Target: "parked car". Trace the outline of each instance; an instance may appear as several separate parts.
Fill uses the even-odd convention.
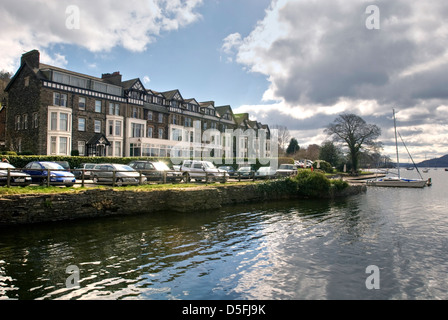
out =
[[[223,170],[227,172],[229,176],[235,176],[236,174],[236,173],[235,169],[231,166],[221,166],[219,167],[218,168],[218,169]]]
[[[289,176],[296,175],[297,173],[297,168],[295,165],[291,164],[281,164],[278,169],[277,168],[276,174],[280,176]]]
[[[2,162],[0,162],[0,185],[7,185],[8,171],[9,168],[10,170],[10,185],[13,186],[24,186],[28,185],[32,183],[32,179],[30,175],[20,171],[17,169],[12,165],[8,163]]]
[[[111,184],[113,183],[114,173],[115,171],[115,184],[118,186],[134,184],[140,184],[140,178],[142,183],[146,183],[147,179],[144,175],[140,177],[140,173],[131,167],[127,165],[109,163],[105,164],[100,164],[96,165],[92,173],[92,179],[94,183],[104,183]]]
[[[53,161],[63,167],[66,171],[70,171],[70,166],[68,161]]]
[[[186,179],[187,180],[193,178],[197,181],[201,181],[206,179],[206,176],[210,180],[224,182],[226,182],[228,178],[228,174],[225,170],[221,170],[215,167],[213,163],[209,161],[189,160],[184,160],[180,169]],[[186,177],[188,173],[188,178]]]
[[[256,178],[264,179],[268,179],[275,178],[276,176],[276,169],[269,167],[260,167],[256,172],[255,174]]]
[[[237,170],[236,175],[239,178],[252,178],[254,173],[254,172],[251,167],[247,167],[241,167]]]
[[[171,170],[164,162],[144,161],[131,161],[128,165],[137,171],[140,171],[146,176],[147,180],[158,181],[163,181],[163,174],[166,173],[166,181],[175,182],[180,182],[183,178],[182,172]]]
[[[57,163],[53,162],[39,161],[34,161],[27,164],[22,171],[28,174],[32,177],[33,182],[38,182],[42,185],[46,185],[48,177],[48,170],[50,173],[50,185],[65,185],[66,187],[70,187],[74,185],[76,181],[75,176],[70,172],[66,171],[62,166]]]
[[[75,174],[76,179],[81,179],[83,170],[85,170],[84,173],[84,178],[88,180],[91,180],[93,176],[91,170],[93,170],[97,164],[91,163],[83,163],[78,167],[76,167],[73,171],[74,176]]]

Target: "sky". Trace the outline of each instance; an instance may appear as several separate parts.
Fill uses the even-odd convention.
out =
[[[327,138],[323,129],[343,113],[356,113],[368,123],[377,124],[382,130],[383,153],[395,160],[395,146],[392,111],[396,111],[398,129],[415,161],[434,158],[448,154],[448,32],[448,3],[443,0],[421,1],[395,0],[372,1],[352,0],[113,0],[85,0],[2,0],[0,14],[2,25],[0,32],[0,69],[14,73],[18,68],[21,54],[38,48],[43,62],[93,76],[120,71],[124,80],[140,78],[147,89],[162,91],[178,89],[184,98],[194,98],[199,101],[215,101],[215,105],[231,105],[235,113],[249,112],[251,117],[263,123],[286,126],[302,147],[315,143],[321,145]],[[405,162],[409,160],[405,149],[400,147],[400,160]]]

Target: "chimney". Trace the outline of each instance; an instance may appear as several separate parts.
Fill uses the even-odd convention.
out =
[[[102,74],[102,79],[106,81],[105,82],[116,85],[121,85],[122,80],[122,76],[119,71],[117,71],[111,74],[109,73],[105,74]]]
[[[40,52],[37,50],[33,50],[31,51],[26,53],[22,55],[21,61],[21,65],[25,65],[24,64],[26,61],[30,67],[34,69],[35,69],[39,68],[40,60]]]

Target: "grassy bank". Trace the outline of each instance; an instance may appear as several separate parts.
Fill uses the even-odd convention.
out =
[[[289,194],[296,194],[307,197],[325,197],[332,192],[341,191],[348,187],[348,183],[344,181],[336,179],[329,179],[325,174],[308,170],[301,170],[296,176],[292,177],[274,180],[251,181],[237,182],[228,182],[224,184],[218,183],[207,184],[197,183],[163,184],[151,184],[131,186],[114,187],[113,190],[133,191],[137,192],[142,191],[160,190],[181,189],[200,188],[217,187],[229,185],[245,185],[250,184],[257,185],[261,192],[271,192]],[[109,189],[113,187],[106,186],[97,185],[92,187],[66,187],[52,186],[48,187],[44,186],[30,186],[24,187],[0,188],[0,196],[4,195],[47,194],[72,193],[79,193],[91,189]]]

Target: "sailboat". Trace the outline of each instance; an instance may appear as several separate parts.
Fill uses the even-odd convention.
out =
[[[417,188],[423,188],[431,183],[429,178],[428,181],[423,179],[418,169],[414,164],[421,178],[422,179],[412,179],[402,178],[400,174],[400,166],[398,152],[398,144],[396,124],[395,110],[393,110],[394,125],[395,133],[396,151],[397,161],[398,177],[386,177],[367,181],[367,185],[371,186],[386,187],[394,187]],[[398,133],[412,161],[413,162],[412,158],[400,134]]]

